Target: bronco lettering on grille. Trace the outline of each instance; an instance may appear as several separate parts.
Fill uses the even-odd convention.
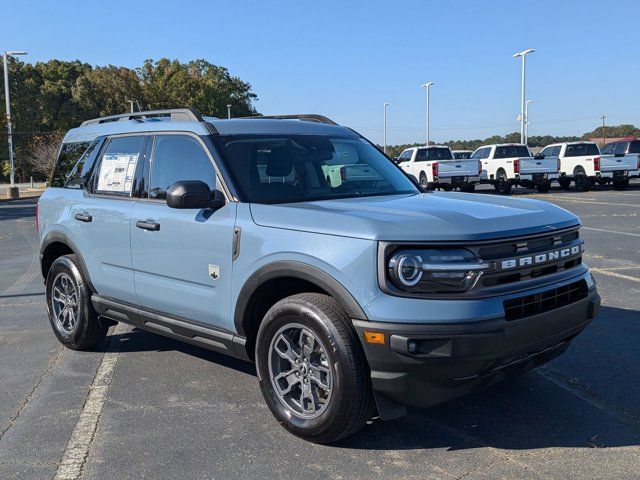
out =
[[[500,260],[499,265],[499,270],[507,270],[517,268],[540,265],[545,263],[580,255],[584,250],[584,245],[580,244],[560,249],[533,255],[527,255],[509,259]]]

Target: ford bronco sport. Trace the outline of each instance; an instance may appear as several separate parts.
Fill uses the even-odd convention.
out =
[[[87,121],[65,135],[50,186],[39,200],[37,219],[41,243],[40,258],[50,322],[58,340],[71,349],[91,349],[104,339],[110,326],[117,321],[255,362],[263,396],[273,414],[286,429],[313,442],[330,443],[352,434],[374,415],[388,420],[405,414],[407,406],[425,407],[444,402],[542,364],[562,353],[596,314],[600,302],[592,276],[583,262],[579,218],[546,202],[449,192],[425,192],[364,137],[317,114],[220,120],[186,109],[120,115]]]

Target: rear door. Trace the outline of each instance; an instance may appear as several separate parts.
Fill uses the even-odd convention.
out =
[[[138,135],[107,137],[93,169],[93,173],[84,191],[78,191],[71,206],[69,221],[67,225],[67,234],[77,246],[82,255],[97,293],[102,296],[133,304],[137,303],[135,292],[131,256],[130,219],[134,202],[132,198],[134,173],[139,159],[144,151],[147,137]]]
[[[232,273],[232,245],[237,204],[229,202],[219,210],[199,209],[173,209],[166,205],[166,191],[174,182],[182,180],[202,180],[212,189],[216,189],[218,181],[212,158],[199,137],[188,134],[166,134],[155,135],[152,158],[145,165],[146,186],[140,191],[141,199],[134,205],[130,225],[133,268],[135,273],[135,291],[143,308],[183,319],[231,329],[230,316],[230,292]]]

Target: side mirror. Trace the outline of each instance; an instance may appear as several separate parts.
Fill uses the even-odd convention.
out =
[[[168,206],[172,208],[183,209],[199,209],[203,208],[218,209],[225,205],[225,200],[223,194],[218,190],[214,190],[213,195],[209,187],[205,182],[197,180],[191,180],[187,181],[178,181],[171,185],[166,194],[166,201]]]
[[[535,156],[534,154],[534,159],[539,160],[544,159],[545,157],[545,155],[541,154],[536,154]]]

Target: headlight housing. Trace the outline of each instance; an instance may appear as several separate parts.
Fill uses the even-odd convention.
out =
[[[415,249],[401,249],[392,253],[387,262],[386,268],[388,277],[394,287],[404,292],[422,294],[440,294],[466,292],[475,286],[483,271],[489,268],[489,264],[484,263],[474,256],[473,252],[463,249]]]

